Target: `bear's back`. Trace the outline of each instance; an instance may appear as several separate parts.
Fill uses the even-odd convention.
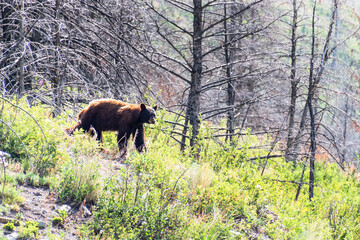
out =
[[[89,106],[85,109],[85,113],[81,115],[82,121],[88,125],[92,125],[96,130],[105,131],[117,131],[132,124],[136,122],[140,112],[140,108],[139,105],[133,104],[129,104],[118,100],[112,99],[98,99],[90,102]]]

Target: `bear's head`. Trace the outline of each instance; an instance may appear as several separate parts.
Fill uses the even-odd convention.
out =
[[[155,124],[156,115],[157,105],[153,107],[148,107],[143,103],[141,103],[140,106],[141,109],[140,116],[139,118],[141,123],[144,123]]]

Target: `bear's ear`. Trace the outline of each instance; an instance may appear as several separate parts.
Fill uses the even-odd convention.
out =
[[[156,112],[157,109],[157,106],[156,104],[153,108]]]
[[[141,110],[146,110],[146,107],[144,103],[141,103],[140,106]]]

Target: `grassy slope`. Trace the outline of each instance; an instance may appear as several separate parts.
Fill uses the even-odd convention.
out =
[[[189,152],[180,153],[178,144],[166,133],[169,126],[162,120],[173,117],[167,113],[161,112],[157,125],[152,128],[147,127],[148,154],[139,155],[131,148],[127,161],[127,166],[119,169],[117,174],[112,174],[107,170],[112,166],[102,166],[103,160],[109,156],[98,152],[95,141],[80,133],[73,138],[67,138],[61,129],[71,124],[64,115],[52,120],[49,109],[39,106],[29,109],[22,101],[17,104],[30,113],[42,128],[46,139],[33,119],[26,114],[22,109],[11,107],[7,102],[0,118],[0,133],[1,150],[11,153],[21,165],[26,174],[12,173],[6,189],[11,189],[21,180],[30,179],[29,175],[38,175],[37,184],[50,184],[57,193],[60,199],[81,202],[86,196],[88,201],[96,202],[97,210],[91,223],[80,228],[81,235],[85,239],[103,237],[137,238],[198,239],[220,239],[257,237],[261,236],[273,239],[324,239],[333,238],[355,239],[360,235],[359,212],[360,206],[359,183],[354,174],[344,173],[335,165],[319,159],[316,164],[316,184],[314,201],[309,202],[307,195],[307,186],[303,187],[298,201],[294,201],[297,188],[296,184],[275,180],[299,181],[301,174],[302,166],[294,168],[281,158],[271,159],[268,163],[265,173],[261,176],[263,160],[247,161],[249,157],[265,155],[267,151],[260,149],[248,149],[252,146],[266,143],[270,140],[247,136],[237,140],[237,148],[223,147],[205,137],[212,135],[208,124],[203,124],[199,142],[203,150],[198,160],[194,159]],[[105,134],[105,148],[112,150],[116,149],[114,133]],[[9,198],[7,207],[16,205],[16,201]],[[305,174],[305,183],[309,174],[307,170]]]

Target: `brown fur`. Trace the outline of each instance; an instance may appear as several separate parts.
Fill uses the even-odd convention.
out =
[[[131,134],[135,139],[135,145],[140,153],[145,148],[144,139],[144,123],[155,123],[155,112],[157,105],[153,108],[147,107],[143,104],[138,105],[136,104],[129,104],[118,100],[110,99],[101,99],[93,101],[84,109],[78,114],[78,122],[73,126],[64,130],[68,135],[72,135],[75,130],[80,128],[94,136],[95,132],[97,134],[96,139],[102,142],[102,131],[117,131],[118,135],[117,139],[120,152],[126,150],[127,142]],[[95,131],[91,130],[92,127]]]

